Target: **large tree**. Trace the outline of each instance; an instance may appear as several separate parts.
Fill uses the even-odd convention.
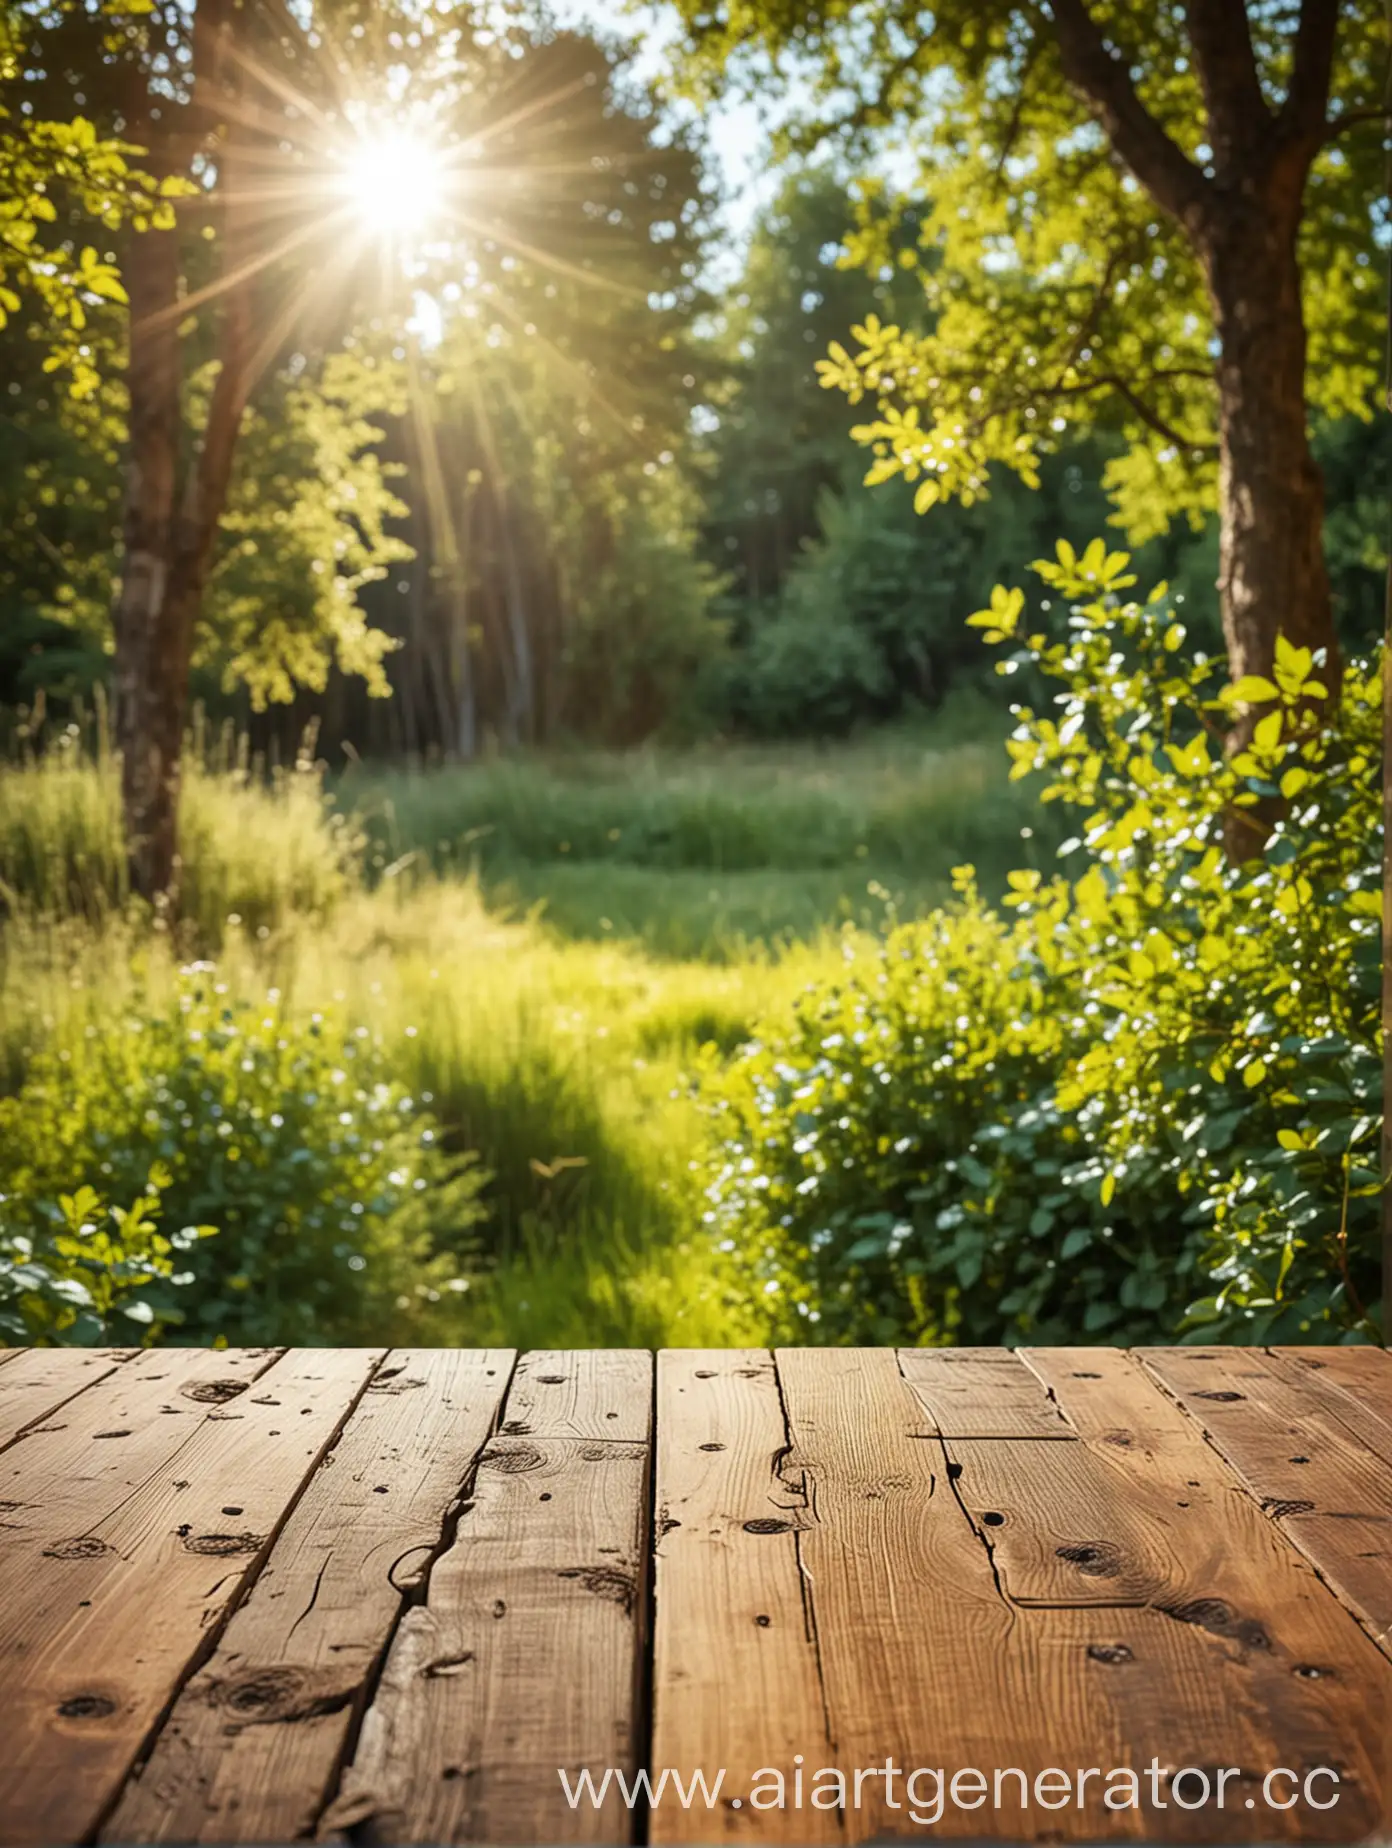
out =
[[[130,311],[121,387],[127,405],[122,560],[114,617],[114,733],[122,758],[124,812],[133,888],[152,899],[177,890],[177,810],[191,662],[226,526],[239,444],[256,424],[258,394],[277,394],[357,329],[398,358],[415,288],[446,284],[534,330],[520,277],[547,269],[552,285],[628,299],[685,287],[693,253],[690,186],[672,184],[693,157],[681,147],[653,148],[647,119],[624,114],[611,59],[587,39],[526,24],[521,8],[478,3],[443,11],[378,0],[325,0],[292,9],[279,0],[139,0],[119,20],[72,0],[19,0],[12,39],[26,97],[54,122],[86,109],[100,132],[134,148],[162,209],[121,241],[115,259]],[[82,197],[52,227],[52,250],[63,253],[84,225]],[[406,238],[424,187],[437,193],[436,210]],[[164,196],[184,194],[171,226]]]
[[[929,12],[912,0],[763,0],[736,8],[682,0],[699,73],[753,71],[766,86],[769,55],[822,99],[821,121],[891,142],[901,170],[906,149],[916,157],[915,195],[928,203],[924,235],[930,332],[912,335],[870,317],[823,366],[823,381],[875,406],[859,434],[876,449],[872,479],[902,474],[919,482],[919,504],[986,491],[989,464],[1003,461],[1032,479],[1040,456],[1080,423],[1111,422],[1128,441],[1109,478],[1124,523],[1143,539],[1181,510],[1198,515],[1216,499],[1221,517],[1219,593],[1233,679],[1269,675],[1277,633],[1325,652],[1332,682],[1339,658],[1322,546],[1323,488],[1308,437],[1312,412],[1370,414],[1380,349],[1376,239],[1388,33],[1381,0],[1047,0],[944,0]],[[856,255],[871,268],[888,262],[883,236],[869,220]]]

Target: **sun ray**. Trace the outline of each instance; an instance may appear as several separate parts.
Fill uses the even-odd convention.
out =
[[[172,319],[181,319],[193,310],[207,302],[213,300],[246,282],[301,245],[322,234],[325,221],[318,219],[311,223],[302,225],[270,249],[261,252],[217,278],[212,282],[143,318],[143,325],[153,327]]]
[[[595,271],[587,270],[524,239],[499,222],[478,219],[461,207],[455,207],[455,216],[462,225],[484,239],[491,239],[506,248],[562,275],[586,285],[601,288],[632,300],[645,299],[645,292],[633,285],[622,283]]]
[[[576,361],[547,336],[535,330],[528,336],[562,377],[569,379],[589,409],[597,409],[623,439],[639,454],[648,455],[652,453],[633,428],[631,419],[601,392],[593,377]],[[490,297],[490,306],[512,322],[514,326],[525,333],[527,325],[516,308],[502,296]]]
[[[332,132],[332,122],[318,104],[301,89],[268,65],[247,47],[234,41],[229,48],[231,59],[265,89],[302,114],[322,132]]]
[[[582,76],[555,88],[544,95],[518,106],[509,114],[489,123],[472,138],[475,146],[486,147],[489,141],[530,119],[542,110],[558,104],[583,91],[587,86],[587,79]]]

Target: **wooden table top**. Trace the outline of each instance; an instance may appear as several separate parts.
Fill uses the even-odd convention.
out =
[[[1379,1350],[1185,1349],[643,1351],[0,1351],[0,1842],[837,1842],[910,1834],[1063,1841],[1360,1840],[1386,1829],[1392,1775],[1392,1358]],[[673,1774],[652,1801],[631,1779]]]

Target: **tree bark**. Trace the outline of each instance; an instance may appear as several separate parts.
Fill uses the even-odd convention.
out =
[[[1115,150],[1149,194],[1183,229],[1205,267],[1221,348],[1216,364],[1220,446],[1220,603],[1232,677],[1270,674],[1278,633],[1300,646],[1326,650],[1325,682],[1336,695],[1340,661],[1322,549],[1323,483],[1309,445],[1305,397],[1306,342],[1297,241],[1308,172],[1323,139],[1340,0],[1301,0],[1287,97],[1278,110],[1267,105],[1258,79],[1245,0],[1190,0],[1186,24],[1205,103],[1212,167],[1207,172],[1188,157],[1143,107],[1125,61],[1109,43],[1085,0],[1049,0],[1063,69],[1105,129]]]
[[[1220,604],[1232,678],[1271,675],[1277,634],[1298,646],[1325,651],[1324,681],[1333,695],[1338,689],[1340,658],[1322,542],[1324,484],[1310,447],[1305,394],[1306,340],[1296,242],[1299,207],[1259,197],[1215,215],[1203,243],[1221,350],[1216,363],[1220,451]]]
[[[179,262],[176,232],[151,230],[135,237],[124,269],[130,318],[127,382],[129,403],[122,575],[114,614],[113,739],[120,754],[129,879],[133,890],[150,900],[169,889],[173,871],[179,761],[187,691],[169,621],[169,596],[181,429],[181,359],[177,324],[166,312],[178,293]]]
[[[223,314],[220,366],[204,431],[175,509],[178,473],[182,375],[176,318],[168,313],[178,274],[151,278],[151,291],[171,287],[154,318],[138,321],[133,290],[130,371],[130,446],[127,465],[126,548],[115,627],[115,741],[121,756],[123,813],[131,891],[166,907],[177,904],[180,867],[177,824],[193,639],[216,549],[220,517],[226,502],[235,448],[250,385],[250,304],[245,288],[231,291]],[[173,244],[173,233],[144,233],[140,243],[159,238]]]
[[[130,304],[127,382],[129,403],[123,566],[115,616],[113,737],[122,762],[122,803],[130,890],[168,910],[176,906],[180,871],[177,825],[193,638],[214,557],[240,427],[255,369],[252,285],[232,279],[221,296],[218,329],[218,370],[204,431],[190,458],[185,458],[178,232],[149,230],[133,238],[123,274]],[[190,155],[219,131],[219,110],[229,95],[230,8],[225,0],[203,0],[193,20],[194,89],[182,107],[150,90],[130,114],[136,141],[149,150],[147,164],[162,176],[186,170]],[[223,275],[241,276],[249,249],[244,212],[223,209]],[[230,149],[223,147],[218,192],[225,192]]]

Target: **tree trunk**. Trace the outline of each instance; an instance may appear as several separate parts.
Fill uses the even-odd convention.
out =
[[[1063,69],[1136,179],[1185,232],[1204,265],[1221,347],[1217,363],[1221,482],[1220,601],[1232,675],[1270,675],[1277,635],[1326,653],[1324,681],[1337,694],[1339,657],[1321,545],[1324,489],[1307,440],[1305,389],[1306,346],[1297,242],[1308,172],[1327,136],[1326,113],[1340,9],[1339,0],[1302,0],[1290,42],[1291,65],[1285,99],[1268,106],[1253,51],[1252,16],[1243,0],[1188,0],[1185,25],[1203,98],[1212,164],[1205,168],[1187,154],[1143,104],[1125,60],[1118,55],[1086,0],[1049,0]],[[1236,727],[1239,743],[1253,715]]]
[[[1219,215],[1205,253],[1221,348],[1216,367],[1219,402],[1220,476],[1220,603],[1231,674],[1270,677],[1278,632],[1295,644],[1325,653],[1324,684],[1337,693],[1341,664],[1322,543],[1324,495],[1322,478],[1309,444],[1305,390],[1306,340],[1296,246],[1297,198],[1293,212],[1269,210],[1261,199]]]
[[[193,638],[211,568],[250,380],[251,306],[246,287],[229,290],[222,318],[220,367],[204,433],[178,493],[182,370],[176,314],[178,271],[174,234],[146,232],[137,244],[138,259],[128,267],[131,323],[129,375],[130,427],[123,573],[115,625],[115,742],[121,754],[123,814],[131,891],[171,909],[178,901],[179,867],[177,823]],[[158,240],[162,248],[147,256],[145,246]]]
[[[175,502],[179,464],[181,363],[177,323],[166,312],[178,293],[178,251],[174,231],[146,231],[135,238],[124,271],[131,312],[128,365],[129,423],[122,576],[114,617],[113,738],[122,763],[122,795],[130,883],[135,893],[152,900],[171,888],[174,870],[179,761],[186,711],[186,678],[169,624],[169,597]]]
[[[1297,242],[1304,174],[1296,186],[1244,187],[1245,196],[1212,213],[1200,240],[1221,348],[1216,364],[1220,457],[1220,537],[1219,600],[1231,679],[1272,676],[1278,635],[1316,655],[1316,678],[1337,700],[1342,666],[1323,548],[1324,487],[1309,441],[1305,387],[1307,348]],[[1229,810],[1224,832],[1228,858],[1238,862],[1260,852],[1284,805],[1274,797],[1253,807]],[[1252,702],[1240,710],[1228,738],[1230,753],[1243,750],[1264,707]]]
[[[149,229],[133,238],[123,271],[129,302],[127,389],[129,401],[123,565],[115,615],[113,737],[122,760],[122,803],[130,887],[137,895],[172,909],[178,899],[177,821],[192,645],[230,480],[233,455],[254,369],[251,292],[245,279],[227,287],[219,320],[219,369],[203,434],[191,459],[184,463],[179,233]],[[192,95],[180,109],[151,88],[131,104],[130,127],[151,171],[163,177],[187,170],[191,154],[216,135],[220,106],[228,96],[231,0],[202,0],[193,20],[194,79]],[[248,254],[244,211],[223,208],[223,274],[234,276]],[[221,150],[218,196],[227,191],[229,149]]]

